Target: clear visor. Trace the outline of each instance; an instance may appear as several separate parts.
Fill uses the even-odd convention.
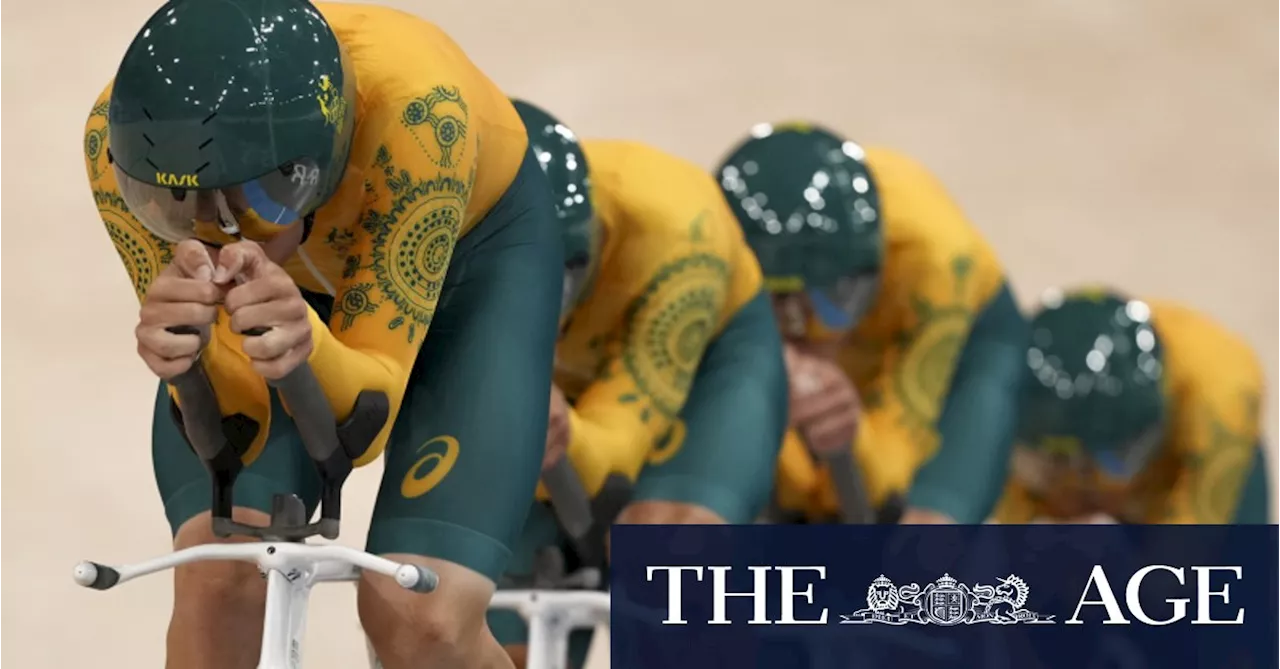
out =
[[[780,326],[788,336],[818,336],[824,333],[844,333],[856,327],[872,306],[880,286],[879,274],[867,274],[853,277],[845,277],[828,286],[820,287],[806,287],[774,293],[775,314]]]
[[[813,313],[825,328],[835,331],[845,331],[855,327],[871,306],[879,287],[879,274],[868,274],[854,277],[842,277],[836,281],[834,285],[818,288],[809,287],[804,290]]]
[[[178,242],[192,238],[207,240],[240,237],[261,241],[269,240],[316,208],[321,186],[320,169],[314,162],[305,159],[286,163],[279,168],[250,181],[235,186],[216,189],[202,189],[195,178],[170,176],[173,186],[159,186],[134,179],[113,165],[121,193],[131,212],[150,232],[167,241]]]
[[[1026,483],[1046,486],[1065,477],[1080,476],[1094,470],[1108,480],[1116,482],[1128,482],[1137,477],[1153,461],[1164,434],[1159,428],[1151,428],[1136,438],[1119,445],[1094,445],[1086,449],[1076,441],[1077,447],[1066,449],[1045,445],[1059,439],[1046,439],[1041,442],[1020,445],[1015,454],[1015,473]]]
[[[1099,470],[1112,479],[1128,481],[1140,474],[1154,458],[1160,444],[1163,440],[1163,432],[1158,426],[1147,430],[1134,439],[1126,442],[1119,448],[1101,449],[1094,453],[1094,460]]]

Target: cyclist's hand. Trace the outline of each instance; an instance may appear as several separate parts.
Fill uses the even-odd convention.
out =
[[[266,379],[274,380],[284,377],[307,359],[313,348],[309,308],[292,278],[279,266],[267,258],[260,245],[251,241],[240,241],[222,248],[218,257],[218,264],[213,277],[214,282],[223,285],[238,283],[227,292],[224,305],[231,318],[231,329],[238,333],[267,328],[265,334],[244,338],[243,351],[251,359],[254,369]]]
[[[860,402],[852,383],[835,362],[802,352],[788,344],[784,351],[789,380],[791,421],[811,450],[819,457],[848,448],[856,432],[860,411]]]
[[[563,393],[556,385],[552,383],[550,399],[549,417],[542,470],[545,471],[558,462],[564,455],[570,441],[569,406]]]
[[[186,240],[176,245],[173,261],[159,273],[148,289],[141,307],[139,323],[135,331],[138,354],[159,378],[169,380],[188,370],[208,340],[211,326],[217,318],[217,306],[223,293],[212,281],[214,266],[204,246],[197,240]],[[166,329],[181,326],[197,327],[201,334],[174,334]]]

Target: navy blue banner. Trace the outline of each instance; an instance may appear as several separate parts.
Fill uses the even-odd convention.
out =
[[[615,526],[612,533],[612,669],[769,669],[918,668],[1009,669],[1174,668],[1266,669],[1276,667],[1280,562],[1276,526],[924,526]]]

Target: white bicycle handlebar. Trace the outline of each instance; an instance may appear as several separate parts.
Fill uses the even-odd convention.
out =
[[[334,545],[312,545],[282,542],[253,542],[229,544],[209,544],[192,547],[136,564],[119,567],[112,567],[86,561],[77,565],[74,571],[75,581],[82,586],[104,590],[136,578],[190,563],[214,560],[232,560],[256,563],[264,574],[272,570],[294,577],[306,573],[312,581],[354,580],[362,570],[393,577],[401,587],[418,592],[430,592],[438,586],[438,576],[429,569],[414,564],[402,564],[344,546]]]
[[[79,585],[99,590],[106,590],[128,581],[185,564],[213,560],[230,560],[255,563],[267,580],[266,604],[259,669],[295,669],[300,666],[310,588],[317,582],[355,581],[363,571],[392,577],[402,588],[421,593],[432,592],[440,580],[435,572],[419,565],[403,564],[340,545],[313,545],[289,542],[253,542],[247,543],[199,545],[136,564],[116,567],[85,561],[74,567],[74,579]]]

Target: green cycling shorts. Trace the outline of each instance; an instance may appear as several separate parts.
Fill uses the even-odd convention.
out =
[[[1254,456],[1231,523],[1236,524],[1268,524],[1272,522],[1270,518],[1269,489],[1266,458],[1263,444],[1259,443],[1254,452]]]
[[[1031,330],[1006,282],[976,317],[958,361],[937,425],[941,443],[935,456],[918,471],[907,496],[907,505],[944,513],[960,523],[981,523],[991,514],[1004,488],[1015,436],[1022,376]]]

